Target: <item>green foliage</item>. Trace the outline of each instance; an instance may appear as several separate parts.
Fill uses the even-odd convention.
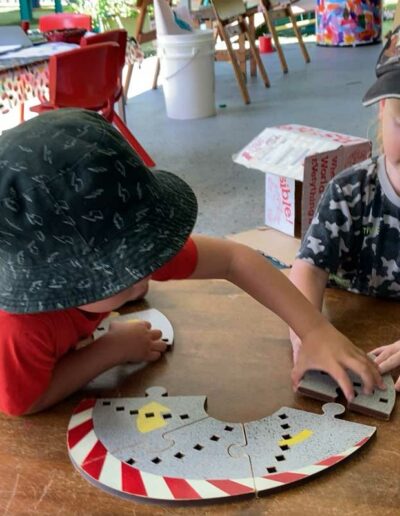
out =
[[[0,7],[0,26],[15,25],[19,25],[21,21],[20,11],[17,5],[13,6],[10,5],[9,7]],[[48,14],[54,13],[54,8],[46,8],[34,9],[32,13],[33,17],[30,23],[30,29],[38,29],[38,18],[43,15]],[[64,11],[68,11],[71,9],[65,8]]]
[[[101,29],[104,25],[104,20],[112,18],[134,18],[138,15],[138,10],[133,1],[125,0],[69,0],[69,3],[74,11],[77,12],[89,14],[92,16],[93,24],[95,29]]]
[[[260,36],[269,34],[269,31],[266,23],[264,22],[256,27],[255,30],[255,37],[257,40]]]

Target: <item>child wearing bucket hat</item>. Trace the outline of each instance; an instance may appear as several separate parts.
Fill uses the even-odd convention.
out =
[[[400,82],[400,25],[392,32],[379,57],[376,67],[377,80],[369,89],[362,100],[365,106],[379,102],[379,120],[383,150],[383,154],[356,165],[334,177],[328,185],[319,203],[313,220],[304,238],[290,275],[291,280],[313,304],[318,310],[322,307],[324,290],[327,285],[366,295],[400,300]],[[381,372],[384,373],[400,365],[400,340],[377,348],[373,351]],[[296,332],[292,330],[291,337],[295,357],[301,344]],[[396,383],[396,389],[400,392],[400,376]]]
[[[320,368],[332,374],[339,382],[348,397],[352,396],[352,386],[344,369],[352,369],[363,377],[367,391],[382,383],[377,367],[330,324],[279,271],[273,268],[259,253],[233,242],[191,235],[197,212],[196,199],[188,184],[169,172],[148,170],[118,132],[97,113],[76,109],[64,109],[45,114],[6,132],[0,139],[0,411],[14,415],[33,413],[50,406],[81,387],[98,374],[115,365],[129,361],[149,361],[158,359],[165,349],[160,332],[145,323],[112,325],[109,332],[86,346],[77,349],[77,343],[91,335],[100,322],[112,310],[146,290],[149,279],[161,280],[185,278],[224,278],[236,284],[285,320],[304,340],[295,374],[297,379],[309,368]]]

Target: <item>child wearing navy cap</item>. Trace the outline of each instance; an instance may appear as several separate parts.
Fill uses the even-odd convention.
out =
[[[379,102],[379,119],[383,150],[382,154],[343,171],[332,179],[320,201],[313,220],[304,238],[290,276],[292,281],[318,310],[322,308],[324,290],[327,285],[340,288],[359,294],[399,300],[400,296],[400,87],[400,26],[393,31],[379,57],[376,67],[377,79],[364,96],[363,104],[367,106]],[[400,340],[373,350],[381,372],[385,373],[400,365]],[[295,360],[301,345],[301,340],[293,330],[291,336]],[[394,386],[400,392],[400,377]]]

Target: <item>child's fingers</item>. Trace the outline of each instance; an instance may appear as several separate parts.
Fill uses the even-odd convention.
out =
[[[354,398],[354,389],[352,383],[349,378],[345,370],[339,366],[338,367],[329,371],[325,370],[338,384],[342,391],[345,397],[350,403]],[[291,377],[294,390],[297,390],[298,385],[305,373],[307,369],[296,367],[292,371]],[[370,386],[372,382],[368,380]]]
[[[152,351],[165,352],[167,348],[167,344],[161,340],[159,340],[152,342],[151,347],[151,349]]]
[[[387,350],[384,350],[378,355],[374,361],[378,366],[379,367],[390,355]]]
[[[291,375],[292,385],[294,390],[297,390],[299,382],[300,382],[306,371],[306,368],[300,367],[298,362],[297,362],[292,370]]]
[[[353,349],[354,353],[353,356],[347,357],[343,360],[342,364],[345,369],[350,370],[360,376],[363,381],[364,387],[364,393],[367,394],[371,393],[376,386],[382,389],[387,389],[383,381],[378,365],[373,358],[363,352],[361,349],[354,347]]]
[[[131,328],[134,324],[135,326],[136,327],[141,327],[145,329],[150,330],[151,328],[151,323],[147,321],[140,320],[124,321],[112,320],[110,323],[110,329],[117,329],[123,326],[127,327],[129,325]]]
[[[379,365],[380,372],[383,374],[386,373],[400,365],[400,352],[397,352],[392,355],[386,357]]]
[[[162,332],[160,330],[156,329],[150,331],[150,338],[153,340],[160,340],[162,337]]]
[[[377,358],[382,352],[386,351],[384,350],[388,347],[386,344],[385,346],[381,346],[371,351],[372,355],[373,353]]]
[[[365,355],[364,361],[359,359],[356,361],[351,362],[346,366],[350,369],[359,376],[360,376],[363,384],[363,390],[364,394],[371,394],[376,386],[381,389],[385,391],[386,387],[383,381],[378,365]]]
[[[167,347],[166,343],[161,340],[157,340],[159,341],[153,341],[151,344],[149,352],[149,361],[155,361],[161,358],[161,357],[165,351],[166,351]]]
[[[353,385],[350,379],[345,370],[342,367],[338,366],[336,368],[330,371],[327,371],[338,384],[342,391],[345,397],[350,403],[354,398],[354,390]]]
[[[163,354],[159,351],[150,351],[148,357],[148,361],[152,362],[155,361],[159,360],[162,355]]]
[[[395,384],[395,388],[397,392],[398,391],[399,393],[400,389],[400,375]]]

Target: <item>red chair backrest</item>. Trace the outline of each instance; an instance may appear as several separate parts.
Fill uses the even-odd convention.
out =
[[[54,30],[64,29],[79,28],[83,28],[90,31],[92,27],[92,20],[91,16],[86,14],[72,13],[53,13],[55,14],[44,15],[39,18],[39,31],[44,32]]]
[[[121,73],[125,64],[125,60],[127,40],[127,31],[122,29],[117,29],[115,30],[107,31],[100,33],[81,38],[80,43],[81,46],[85,46],[95,44],[107,42],[115,42],[119,44],[120,48],[120,53],[119,62],[121,69]]]
[[[120,78],[119,63],[119,45],[113,42],[108,42],[90,46],[77,48],[69,51],[53,55],[49,61],[49,102],[54,106],[61,107],[79,107],[101,111],[102,109],[113,110],[114,94],[118,87]],[[107,114],[103,114],[108,118]]]

